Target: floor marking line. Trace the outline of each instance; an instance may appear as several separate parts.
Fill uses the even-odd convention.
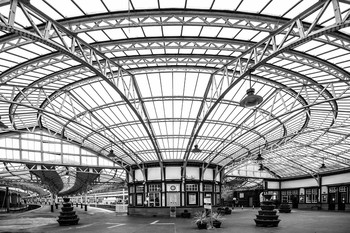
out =
[[[125,225],[126,224],[119,224],[112,226],[106,228],[110,228],[108,229],[113,228]]]
[[[155,223],[157,224],[153,224],[156,225],[174,225],[176,223]]]
[[[92,223],[92,224],[83,225],[75,228],[80,228],[78,229],[88,227],[94,225],[96,223]]]
[[[151,225],[155,224],[160,220],[157,220],[155,221],[149,224],[151,224]]]

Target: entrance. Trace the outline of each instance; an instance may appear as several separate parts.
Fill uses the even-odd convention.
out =
[[[339,187],[338,204],[338,210],[345,210],[345,204],[347,201],[347,188],[346,186],[342,186],[340,187]]]
[[[167,206],[180,206],[180,193],[178,192],[168,192],[167,195]]]
[[[253,205],[253,197],[249,197],[249,207],[252,207]]]
[[[329,210],[335,210],[336,198],[336,193],[330,193],[329,196]]]

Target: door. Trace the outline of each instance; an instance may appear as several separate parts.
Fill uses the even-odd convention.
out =
[[[330,193],[329,196],[329,210],[335,210],[336,198],[336,193]]]
[[[167,206],[180,206],[180,193],[178,192],[171,192],[167,193]]]
[[[249,207],[252,207],[253,205],[253,197],[249,197]]]
[[[292,203],[292,208],[298,208],[298,197],[296,195],[292,195],[291,199]]]
[[[346,196],[347,193],[345,192],[339,192],[339,197],[338,210],[345,210],[345,206],[347,194]]]

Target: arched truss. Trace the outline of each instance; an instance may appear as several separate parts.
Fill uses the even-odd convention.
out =
[[[43,10],[27,1],[9,1],[9,15],[0,15],[0,28],[5,34],[0,40],[0,53],[13,54],[16,49],[26,50],[27,46],[35,46],[46,51],[27,58],[21,56],[21,62],[1,66],[0,84],[4,91],[0,98],[0,105],[9,110],[2,119],[13,131],[25,129],[29,131],[40,128],[57,133],[67,140],[88,148],[104,158],[112,148],[122,166],[135,164],[141,168],[140,164],[157,161],[161,167],[164,161],[182,161],[185,167],[188,161],[203,161],[221,165],[228,171],[252,160],[262,147],[265,151],[266,159],[274,160],[274,167],[269,169],[281,177],[305,175],[298,167],[306,163],[305,169],[314,175],[322,159],[327,159],[330,171],[347,168],[349,164],[346,153],[348,137],[344,131],[348,126],[349,72],[345,59],[338,61],[336,57],[329,61],[324,54],[317,56],[303,46],[311,44],[313,49],[330,46],[325,53],[338,49],[340,58],[349,55],[350,39],[347,32],[349,24],[350,7],[347,1],[328,0],[316,2],[290,19],[281,17],[234,11],[183,9],[152,9],[139,11],[131,0],[132,11],[112,12],[55,20],[46,15]],[[258,94],[262,93],[264,101],[258,108],[242,109],[238,104],[249,84],[249,73]],[[153,95],[153,84],[172,80],[172,92]],[[188,115],[167,114],[165,108],[175,103],[191,109],[183,111]],[[85,101],[85,95],[93,95],[98,99],[100,94],[106,94],[109,101],[91,104]],[[294,161],[287,156],[289,146],[303,156]],[[170,27],[181,27],[183,31],[176,35],[171,35],[166,31]],[[183,80],[183,93],[177,95],[174,83]],[[203,152],[196,155],[191,153],[194,144],[199,144]],[[185,31],[190,27],[202,29],[197,36]],[[113,38],[109,30],[124,33],[120,38]],[[163,29],[160,34],[149,34],[149,28]],[[185,93],[185,89],[194,84],[192,95]],[[236,33],[230,37],[220,34],[226,30]],[[138,36],[131,36],[128,31],[142,30]],[[216,35],[202,33],[209,30],[218,31]],[[243,38],[241,32],[251,32],[250,36]],[[99,93],[97,87],[104,87],[103,93]],[[287,167],[288,163],[297,163],[293,166]],[[96,37],[99,32],[105,36]]]

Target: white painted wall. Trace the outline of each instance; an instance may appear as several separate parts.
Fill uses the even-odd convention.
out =
[[[279,189],[280,187],[279,186],[279,182],[275,181],[268,181],[268,186],[267,184],[268,187],[266,188],[271,189]]]
[[[181,167],[166,167],[166,179],[181,179]]]
[[[138,170],[135,170],[135,180],[139,181],[143,181],[144,179],[142,172],[140,169],[136,169]]]
[[[199,167],[186,167],[186,178],[189,179],[194,179],[199,180]]]
[[[213,180],[214,170],[211,168],[207,168],[204,173],[204,175],[203,179],[206,180],[211,180],[211,181]]]
[[[350,182],[350,173],[346,173],[342,174],[338,174],[329,176],[326,176],[322,177],[322,185],[329,185],[327,186],[334,184],[346,183]]]
[[[287,181],[282,181],[281,184],[281,189],[299,188],[303,187],[307,187],[318,186],[318,185],[317,181],[313,178],[308,178],[306,179],[293,180]]]
[[[148,168],[147,179],[150,180],[161,180],[161,168],[159,167],[151,167],[153,168]]]

